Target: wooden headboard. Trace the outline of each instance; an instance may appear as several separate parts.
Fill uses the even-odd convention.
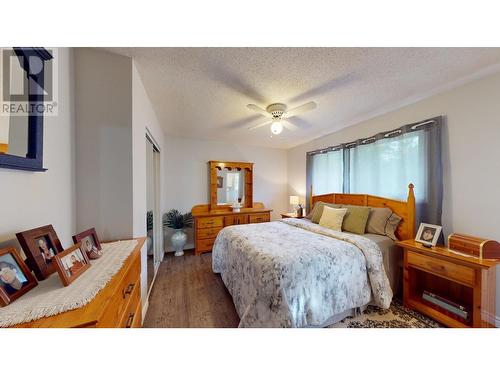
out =
[[[388,207],[396,214],[402,218],[402,219],[396,231],[396,235],[399,240],[411,239],[415,238],[415,205],[414,186],[411,182],[408,186],[408,194],[407,201],[401,201],[375,196],[364,194],[351,194],[333,193],[321,195],[311,195],[311,209],[315,203],[321,201],[327,203],[352,205],[378,207]]]

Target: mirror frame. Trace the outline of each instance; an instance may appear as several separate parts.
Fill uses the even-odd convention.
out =
[[[4,168],[29,171],[46,171],[47,169],[43,168],[43,114],[36,114],[34,115],[28,115],[28,151],[26,157],[6,154],[0,154],[0,168]],[[28,76],[38,85],[43,88],[44,86],[44,75],[45,63],[41,70],[38,74],[30,74],[30,57],[37,57],[44,62],[53,59],[53,55],[44,48],[28,47],[14,47],[13,49],[18,57],[23,59],[24,63],[22,67]],[[29,107],[43,104],[44,100],[43,94],[37,93],[33,93],[28,91]]]
[[[210,204],[210,210],[214,211],[221,208],[230,206],[230,204],[218,204],[217,193],[217,171],[224,169],[232,170],[234,169],[239,171],[243,169],[245,178],[244,193],[244,207],[249,208],[253,207],[253,163],[245,162],[212,161],[209,161],[209,176],[210,194],[209,198]]]

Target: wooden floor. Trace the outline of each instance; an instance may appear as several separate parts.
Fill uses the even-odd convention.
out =
[[[143,323],[143,327],[152,328],[168,327],[185,328],[215,328],[238,327],[239,319],[230,295],[222,282],[220,275],[213,273],[211,265],[212,258],[210,252],[200,256],[195,256],[192,251],[187,251],[183,257],[174,257],[171,252],[161,264],[150,296],[147,314]]]

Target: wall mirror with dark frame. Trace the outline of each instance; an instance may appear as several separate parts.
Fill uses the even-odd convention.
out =
[[[52,62],[53,54],[44,48],[30,47],[1,48],[1,75],[2,92],[0,118],[0,168],[5,168],[32,171],[45,171],[43,164],[43,121],[47,108],[44,102],[52,97],[53,92],[52,87],[53,81]],[[49,69],[51,74],[46,74]]]

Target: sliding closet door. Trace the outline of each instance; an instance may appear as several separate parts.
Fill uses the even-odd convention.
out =
[[[156,273],[163,258],[163,244],[162,227],[160,205],[160,151],[151,137],[147,134],[146,139],[146,157],[147,179],[147,231],[148,239],[147,262],[147,272],[148,294],[153,283]]]

